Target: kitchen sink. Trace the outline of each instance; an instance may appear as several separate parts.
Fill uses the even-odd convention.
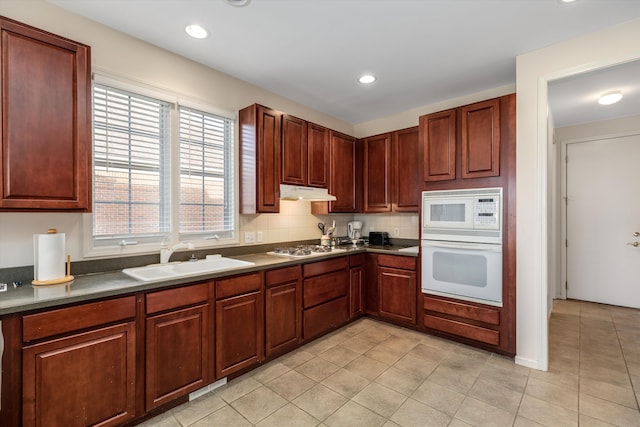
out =
[[[163,280],[224,271],[255,265],[254,263],[230,258],[225,258],[219,255],[214,255],[202,260],[181,262],[165,264],[154,264],[141,267],[129,268],[122,270],[125,274],[136,279],[143,281]]]

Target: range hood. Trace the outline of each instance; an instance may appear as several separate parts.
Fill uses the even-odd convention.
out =
[[[319,201],[336,201],[336,197],[332,195],[328,194],[328,190],[324,188],[320,188],[297,186],[282,184],[280,186],[280,200],[285,200]]]

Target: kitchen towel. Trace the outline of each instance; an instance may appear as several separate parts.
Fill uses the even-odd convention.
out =
[[[43,281],[60,279],[65,277],[65,233],[56,233],[54,234],[38,234],[34,235],[34,280],[39,281]]]

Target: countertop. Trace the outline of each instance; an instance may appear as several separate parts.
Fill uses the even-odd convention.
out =
[[[185,284],[269,269],[320,261],[326,259],[360,253],[380,253],[416,257],[417,253],[410,251],[406,251],[406,245],[398,246],[357,246],[346,245],[339,248],[347,250],[336,253],[329,253],[307,258],[299,258],[277,255],[272,255],[262,252],[228,257],[255,263],[251,266],[243,267],[215,273],[201,274],[167,280],[147,281],[141,281],[130,277],[120,271],[79,275],[69,284],[43,286],[35,286],[28,283],[15,289],[10,285],[8,291],[0,293],[0,315],[25,312],[37,309],[54,307],[77,302],[87,302],[92,300],[150,290],[160,289],[174,285]]]

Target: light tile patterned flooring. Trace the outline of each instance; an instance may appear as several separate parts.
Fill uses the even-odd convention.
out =
[[[186,426],[296,426],[367,426],[518,426],[640,426],[640,310],[636,310],[575,301],[556,301],[550,321],[550,368],[547,373],[515,365],[511,359],[463,345],[368,319],[362,319],[238,378],[217,390],[148,421],[142,425],[171,427]]]

